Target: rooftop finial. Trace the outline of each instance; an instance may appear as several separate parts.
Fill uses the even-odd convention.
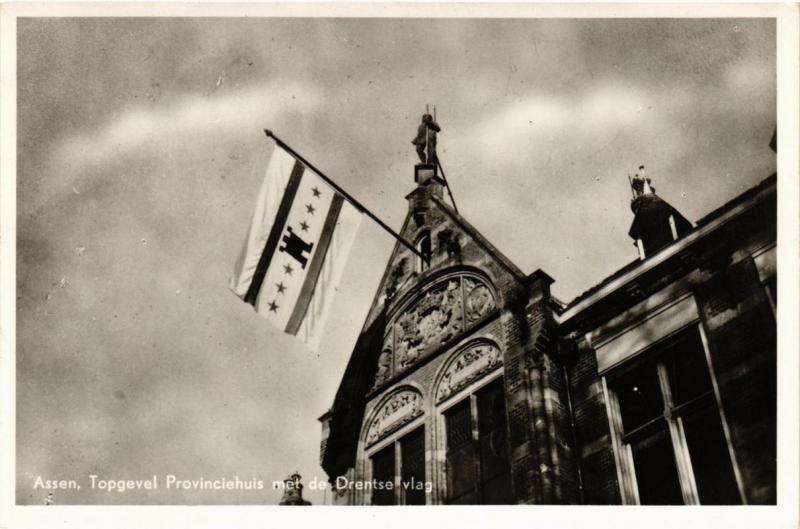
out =
[[[635,200],[642,196],[654,194],[656,188],[652,187],[650,178],[646,178],[645,168],[644,164],[638,167],[639,172],[635,174],[630,183],[634,193],[634,200]]]
[[[311,503],[303,499],[302,494],[303,486],[301,482],[301,475],[296,471],[284,481],[284,485],[283,496],[278,505],[301,506],[311,505]]]

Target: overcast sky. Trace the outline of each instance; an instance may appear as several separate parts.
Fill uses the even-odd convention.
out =
[[[527,274],[540,268],[555,278],[554,295],[567,302],[637,256],[627,233],[632,218],[627,174],[644,163],[659,194],[694,221],[774,172],[775,160],[768,145],[775,123],[774,21],[758,20],[181,19],[20,19],[18,27],[17,501],[41,504],[47,493],[31,489],[36,476],[82,480],[81,491],[55,493],[54,503],[276,503],[280,492],[150,491],[110,494],[88,488],[88,475],[125,480],[172,473],[186,479],[232,477],[279,480],[297,469],[307,482],[326,479],[318,464],[320,429],[316,419],[329,407],[394,241],[367,219],[363,223],[320,354],[273,329],[227,289],[227,280],[245,234],[272,146],[261,130],[269,127],[398,230],[405,216],[416,156],[410,142],[426,103],[438,106],[440,156],[462,214]],[[321,504],[322,492],[306,490],[307,498]]]

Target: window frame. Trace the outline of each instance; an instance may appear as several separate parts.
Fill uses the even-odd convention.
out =
[[[427,432],[426,413],[408,423],[398,430],[378,441],[364,451],[364,462],[363,473],[365,482],[370,482],[373,478],[373,457],[390,445],[394,445],[394,489],[395,501],[394,506],[405,505],[405,490],[402,486],[402,442],[404,438],[421,428],[423,430],[424,450],[423,463],[425,471],[425,483],[432,481],[429,475],[429,443],[430,439]],[[366,488],[363,492],[366,505],[373,506],[372,500],[373,490]],[[425,505],[431,505],[431,493],[425,492]]]
[[[433,253],[433,240],[431,231],[426,229],[419,233],[414,242],[414,248],[420,253],[414,255],[414,270],[418,275],[430,269]],[[426,254],[422,247],[423,243],[426,239],[428,242],[428,250],[427,254],[428,260],[427,262],[418,254]]]
[[[717,410],[741,505],[747,505],[743,482],[726,417],[722,407],[719,389],[711,358],[708,338],[702,322],[695,321],[648,345],[648,354],[638,354],[629,361],[601,376],[602,389],[605,398],[613,451],[615,456],[621,500],[623,505],[640,505],[639,490],[635,471],[631,439],[645,432],[654,422],[664,420],[667,424],[667,430],[671,443],[684,505],[701,505],[691,461],[682,418],[685,412],[699,406]],[[657,349],[682,334],[689,332],[692,328],[696,328],[703,349],[712,389],[677,406],[673,405],[666,364]],[[624,433],[619,399],[612,382],[619,376],[620,368],[632,368],[644,362],[652,362],[656,368],[662,398],[664,402],[664,413],[655,419],[637,427],[631,432]]]
[[[448,411],[466,399],[470,400],[470,414],[473,446],[477,443],[480,435],[478,423],[478,414],[477,395],[492,383],[503,380],[504,370],[502,365],[474,383],[452,394],[436,406],[435,421],[435,444],[437,457],[435,475],[439,481],[434,483],[438,496],[438,503],[444,505],[452,505],[448,502],[449,492],[447,460],[447,433],[446,416]],[[475,491],[478,498],[482,498],[481,485],[482,485],[479,452],[476,447],[476,457],[475,461],[476,469]],[[506,417],[506,429],[508,429],[508,417]],[[508,444],[508,434],[505,440]],[[510,451],[509,453],[509,466],[510,464]]]
[[[777,269],[777,245],[773,241],[763,246],[751,254],[758,273],[759,279],[764,290],[774,317],[777,318],[777,300],[770,288],[774,289],[776,295],[778,292]]]

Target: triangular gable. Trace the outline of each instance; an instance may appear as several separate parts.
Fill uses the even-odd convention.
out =
[[[331,479],[343,474],[355,461],[358,439],[357,434],[362,422],[366,399],[374,381],[383,338],[388,324],[387,318],[415,289],[440,273],[452,268],[479,269],[499,285],[525,281],[526,276],[473,226],[436,196],[432,196],[424,221],[418,224],[413,211],[408,212],[399,234],[412,244],[421,231],[428,229],[434,242],[444,230],[451,230],[451,237],[457,238],[464,251],[458,258],[442,250],[435,241],[434,257],[431,268],[419,274],[414,273],[415,254],[398,241],[395,244],[375,294],[357,342],[351,355],[331,410],[328,438],[322,464]],[[386,296],[390,286],[394,295]]]

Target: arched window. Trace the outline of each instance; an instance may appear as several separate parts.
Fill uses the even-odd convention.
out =
[[[418,237],[415,243],[415,247],[421,255],[416,255],[415,264],[415,272],[420,273],[429,268],[432,254],[432,247],[430,231],[424,230]]]
[[[380,401],[366,429],[364,440],[366,444],[365,459],[367,466],[364,470],[368,484],[369,503],[373,505],[426,505],[426,495],[431,489],[426,480],[425,467],[425,431],[422,395],[416,389],[406,386],[394,391]]]
[[[439,463],[444,465],[446,478],[443,502],[451,504],[513,504],[510,474],[510,465],[507,432],[506,400],[502,375],[502,355],[497,345],[487,340],[478,340],[458,351],[445,364],[439,377],[435,394],[439,412],[439,428],[443,429],[438,449],[444,452],[444,460]]]
[[[425,473],[425,429],[423,424],[393,440],[382,448],[369,455],[371,466],[372,479],[370,483],[373,487],[371,498],[371,505],[425,505],[427,484]]]
[[[476,391],[461,399],[444,411],[447,488],[445,502],[451,504],[513,504],[510,474],[510,468],[506,430],[506,408],[502,376]]]

